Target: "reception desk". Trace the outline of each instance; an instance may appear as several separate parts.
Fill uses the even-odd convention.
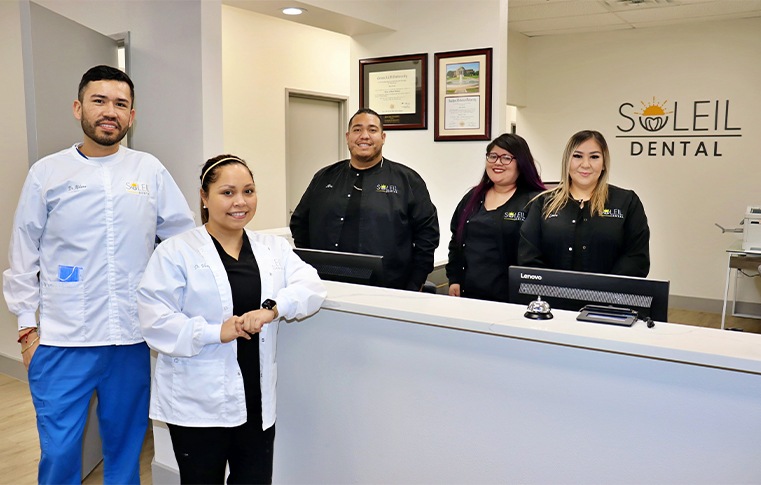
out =
[[[632,328],[577,322],[574,313],[554,309],[554,320],[535,321],[524,318],[521,306],[327,282],[329,297],[317,314],[301,322],[280,326],[278,349],[278,411],[274,483],[761,483],[761,336],[657,322],[653,329],[638,321]],[[176,471],[167,430],[157,423],[154,483],[167,483]]]

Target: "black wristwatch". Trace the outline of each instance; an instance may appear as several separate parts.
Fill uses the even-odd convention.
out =
[[[279,315],[277,308],[277,302],[271,299],[267,299],[261,303],[261,308],[273,311],[274,313],[274,318],[272,319],[277,319]]]

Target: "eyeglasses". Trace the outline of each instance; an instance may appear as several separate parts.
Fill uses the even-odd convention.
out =
[[[499,160],[506,166],[510,165],[516,158],[509,155],[501,155],[501,156],[494,152],[486,153],[486,158],[487,162],[491,164],[495,164]]]

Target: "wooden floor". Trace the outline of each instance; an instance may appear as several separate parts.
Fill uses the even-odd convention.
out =
[[[37,471],[39,460],[39,441],[35,421],[35,413],[30,394],[28,384],[0,373],[0,485],[33,485],[37,483]],[[140,462],[140,475],[142,484],[152,485],[151,466],[153,455],[153,446],[152,431],[149,427],[144,444]],[[103,484],[103,466],[102,461],[82,483],[87,484]]]
[[[0,374],[0,484],[31,485],[36,483],[37,467],[39,460],[39,444],[35,421],[35,414],[27,383]],[[721,316],[716,314],[673,309],[669,313],[669,322],[715,328],[721,328]],[[154,452],[153,447],[152,433],[149,428],[141,457],[141,484],[152,485],[151,466]],[[761,333],[761,320],[727,316],[726,325],[727,329],[756,333]],[[84,480],[84,484],[98,484],[103,483],[102,463]]]

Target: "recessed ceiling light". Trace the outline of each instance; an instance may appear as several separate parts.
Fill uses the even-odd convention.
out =
[[[289,7],[282,9],[283,14],[288,15],[300,15],[306,12],[306,9],[295,7]]]

